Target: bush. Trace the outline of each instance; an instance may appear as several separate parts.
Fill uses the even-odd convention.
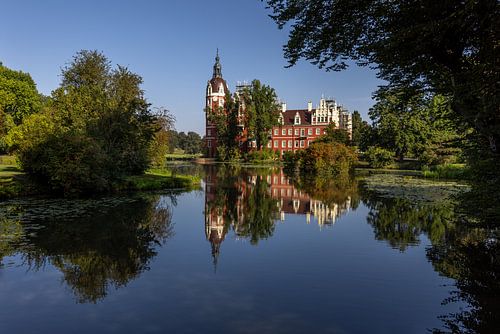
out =
[[[394,153],[386,149],[378,147],[373,146],[369,147],[365,154],[365,157],[369,164],[373,168],[381,168],[385,167],[389,165],[393,162],[394,157]]]
[[[299,168],[301,175],[308,175],[323,176],[327,177],[336,175],[345,174],[351,171],[357,159],[357,155],[354,150],[341,143],[335,142],[315,142],[300,154],[299,162],[300,164]]]
[[[112,167],[112,163],[104,153],[96,141],[91,138],[80,135],[74,135],[67,133],[59,135],[52,135],[43,142],[18,152],[18,156],[22,169],[35,181],[39,184],[48,186],[50,191],[69,195],[83,193],[100,192],[109,190],[110,186],[110,179],[107,172]]]
[[[275,161],[279,160],[281,154],[277,151],[272,150],[268,149],[263,149],[261,150],[257,150],[247,153],[245,160],[249,162],[266,162]]]

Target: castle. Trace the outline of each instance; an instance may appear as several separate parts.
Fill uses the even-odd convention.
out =
[[[352,136],[352,118],[351,113],[333,100],[321,98],[319,104],[313,109],[312,102],[308,102],[307,109],[287,110],[286,103],[282,103],[279,118],[279,125],[272,128],[270,132],[270,139],[266,147],[282,154],[286,151],[294,151],[307,148],[313,141],[325,133],[325,129],[330,123],[334,122],[337,127],[346,130],[351,138]],[[222,68],[219,56],[217,51],[212,78],[208,81],[206,89],[206,122],[205,145],[208,158],[212,158],[216,156],[217,148],[217,131],[216,126],[209,121],[209,113],[220,108],[224,108],[226,101],[226,96],[230,96],[228,87],[226,82],[222,76]],[[245,130],[241,124],[242,135],[239,139],[240,148],[242,151],[255,148],[255,142],[247,140],[245,134]],[[236,94],[240,93],[245,87],[245,84],[236,86]],[[243,104],[239,111],[239,119],[245,112]]]

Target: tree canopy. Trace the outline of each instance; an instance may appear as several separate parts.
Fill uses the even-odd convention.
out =
[[[255,139],[257,148],[260,149],[266,146],[269,139],[269,131],[271,131],[272,127],[279,124],[278,120],[279,116],[279,107],[275,90],[271,87],[260,82],[259,80],[255,79],[252,82],[250,87],[244,91],[243,96],[246,109],[246,126],[250,138]]]
[[[40,110],[42,103],[41,95],[37,91],[35,83],[31,77],[30,74],[19,71],[12,70],[0,64],[0,110],[12,118],[15,123],[19,124],[25,116]]]
[[[479,133],[479,141],[495,155],[500,155],[499,71],[498,56],[500,24],[500,3],[496,0],[470,0],[458,1],[452,0],[434,1],[428,0],[406,1],[399,0],[393,1],[370,0],[362,1],[333,0],[289,1],[283,0],[267,0],[268,7],[272,10],[271,16],[281,29],[290,23],[289,39],[284,48],[284,54],[291,67],[301,58],[328,70],[341,70],[347,68],[350,59],[360,65],[369,65],[378,70],[378,77],[388,81],[390,86],[403,88],[409,91],[424,91],[449,97],[454,114]]]
[[[169,128],[173,120],[165,109],[161,114],[153,114],[141,88],[142,78],[125,67],[119,66],[113,69],[110,62],[101,52],[84,50],[77,53],[70,64],[62,70],[62,79],[61,86],[53,91],[51,99],[43,111],[25,118],[22,124],[10,131],[8,135],[10,144],[15,150],[23,169],[39,184],[47,186],[53,191],[60,191],[65,193],[105,191],[113,187],[113,183],[129,175],[142,173],[149,165],[154,152],[151,148],[158,132]]]

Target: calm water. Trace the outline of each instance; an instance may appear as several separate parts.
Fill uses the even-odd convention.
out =
[[[280,170],[207,167],[203,170],[203,189],[185,193],[147,194],[89,200],[19,200],[0,203],[0,333],[351,333],[421,333],[429,331],[461,329],[485,333],[496,330],[499,308],[499,247],[497,231],[467,228],[455,223],[453,206],[448,203],[415,204],[403,199],[383,199],[365,190],[355,181],[333,182],[318,180],[293,184]]]

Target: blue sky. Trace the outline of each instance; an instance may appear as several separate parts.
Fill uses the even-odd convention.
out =
[[[163,106],[170,110],[177,119],[176,128],[180,131],[194,131],[204,134],[204,96],[207,80],[211,77],[216,48],[220,50],[223,75],[232,91],[237,81],[258,79],[276,89],[278,96],[287,103],[289,108],[305,108],[308,100],[316,104],[322,96],[334,98],[350,110],[359,110],[365,119],[372,104],[371,94],[382,82],[376,78],[375,72],[365,68],[352,67],[344,72],[325,72],[306,62],[302,62],[291,68],[283,68],[287,63],[283,57],[282,46],[287,41],[287,31],[278,30],[275,24],[268,16],[269,12],[260,0],[227,0],[197,1],[193,0],[137,1],[69,1],[59,0],[33,1],[12,0],[3,2],[0,6],[0,60],[5,66],[30,73],[37,84],[39,91],[47,95],[60,84],[60,68],[70,61],[76,52],[83,49],[95,49],[101,51],[115,64],[125,65],[143,77],[146,96],[153,106]]]

